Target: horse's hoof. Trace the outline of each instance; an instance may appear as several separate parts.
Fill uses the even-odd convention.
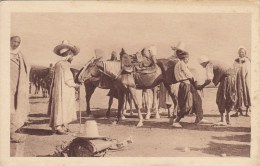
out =
[[[150,114],[146,114],[145,118],[146,120],[150,119],[151,114],[150,116]]]
[[[202,120],[195,124],[198,124],[196,125],[207,124],[212,124],[212,123],[205,119],[202,119]]]
[[[156,114],[155,119],[159,119],[160,117],[160,115],[158,114]]]
[[[176,122],[172,124],[172,127],[177,128],[182,128],[181,124],[177,122]]]
[[[212,125],[213,127],[220,126],[224,126],[228,125],[223,122],[219,122],[217,123],[216,123]]]
[[[137,127],[142,127],[143,126],[143,122],[141,121],[140,120],[136,126]]]
[[[169,120],[169,124],[173,124],[174,120],[175,119],[171,118]]]
[[[122,117],[119,119],[124,120],[127,118],[125,116],[120,116]]]

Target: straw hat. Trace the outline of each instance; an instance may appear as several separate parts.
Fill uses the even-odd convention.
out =
[[[175,51],[180,50],[185,52],[185,43],[181,42],[179,42],[175,47],[171,47],[173,51],[174,50]]]
[[[100,136],[98,130],[97,124],[95,120],[89,120],[85,122],[83,133],[76,134],[75,136],[81,138],[90,139],[94,139],[107,138],[104,136]]]
[[[69,41],[67,40],[63,40],[62,43],[56,46],[53,51],[54,51],[54,53],[60,56],[62,56],[63,53],[69,50],[71,50],[75,56],[76,55],[79,53],[79,48],[78,48],[75,46],[71,45]]]

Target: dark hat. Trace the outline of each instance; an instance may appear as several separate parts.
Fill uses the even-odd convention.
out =
[[[180,50],[176,50],[176,54],[179,59],[181,59],[189,57],[189,56],[188,52]]]

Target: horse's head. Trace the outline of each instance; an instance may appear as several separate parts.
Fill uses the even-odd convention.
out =
[[[77,81],[82,83],[83,82],[84,82],[90,79],[91,78],[97,78],[101,76],[101,71],[99,71],[103,69],[103,64],[101,60],[99,59],[101,58],[97,58],[97,59],[92,60],[82,68],[79,72],[77,77]]]

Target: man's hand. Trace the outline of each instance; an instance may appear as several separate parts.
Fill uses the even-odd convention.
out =
[[[211,83],[211,80],[209,78],[207,81],[206,79],[203,85],[206,86]]]
[[[74,88],[75,88],[76,91],[79,91],[80,85],[81,84],[75,84]]]
[[[198,85],[194,88],[196,88],[196,90],[201,90],[205,87],[202,85]]]

